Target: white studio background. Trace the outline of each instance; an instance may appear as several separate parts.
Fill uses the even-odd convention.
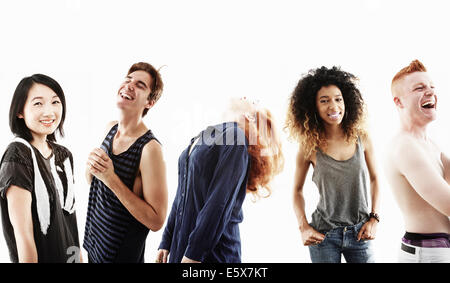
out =
[[[387,1],[382,0],[326,1],[199,1],[134,1],[91,1],[83,0],[25,1],[4,1],[0,5],[0,93],[3,101],[0,105],[0,147],[2,152],[12,138],[8,124],[8,114],[12,95],[20,79],[35,73],[47,74],[57,80],[65,91],[67,103],[66,136],[58,141],[71,150],[75,158],[77,191],[77,214],[81,242],[83,238],[89,188],[84,178],[84,167],[88,153],[102,143],[106,122],[116,119],[115,95],[131,63],[146,61],[157,67],[164,66],[161,71],[165,86],[164,95],[144,119],[162,143],[167,169],[170,208],[177,186],[177,159],[189,140],[219,115],[228,97],[243,96],[258,99],[274,113],[279,130],[283,128],[289,96],[301,75],[314,67],[338,65],[359,77],[361,89],[369,110],[370,132],[375,145],[382,196],[381,221],[374,246],[378,262],[396,262],[399,242],[404,231],[402,218],[385,179],[382,164],[386,142],[398,126],[398,117],[390,96],[390,81],[396,72],[417,58],[425,64],[435,82],[438,98],[438,118],[430,127],[430,135],[449,154],[450,133],[448,124],[450,117],[450,82],[448,75],[450,59],[447,29],[450,25],[447,1]],[[274,180],[272,197],[253,203],[248,197],[244,205],[244,221],[241,225],[242,262],[310,262],[308,249],[302,245],[292,205],[292,190],[297,144],[287,139],[287,132],[282,132],[286,169]],[[308,218],[318,202],[318,192],[311,181],[311,169],[305,187]],[[162,234],[161,230],[149,233],[145,258],[152,263]],[[5,241],[0,240],[0,262],[9,262]]]

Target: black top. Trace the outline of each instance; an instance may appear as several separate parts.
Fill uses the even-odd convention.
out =
[[[2,158],[0,166],[0,201],[3,232],[10,254],[10,258],[12,262],[18,262],[18,256],[14,232],[12,225],[9,218],[8,205],[6,194],[7,189],[14,185],[22,188],[30,192],[32,196],[31,211],[32,215],[34,238],[37,250],[38,258],[38,262],[58,262],[63,263],[73,260],[75,250],[78,257],[79,249],[79,241],[76,217],[75,211],[71,214],[61,208],[61,205],[54,180],[50,168],[50,157],[46,160],[39,151],[33,147],[37,162],[40,172],[48,191],[50,206],[50,223],[45,236],[41,231],[36,204],[36,197],[34,189],[34,171],[31,151],[26,145],[19,142],[12,142],[7,148]],[[67,185],[66,170],[72,170],[73,166],[73,160],[72,155],[68,149],[60,145],[49,142],[55,159],[56,166],[62,169],[64,172],[58,172],[59,177],[63,186],[65,197],[67,194]],[[63,162],[69,157],[72,168],[64,168]]]
[[[110,263],[114,262],[118,263],[144,263],[145,244],[149,229],[133,217],[126,207],[124,207],[115,194],[101,181],[94,176],[90,185],[89,199],[83,246],[88,251],[89,262],[98,263]],[[126,151],[116,155],[112,153],[112,147],[115,134],[117,133],[118,125],[116,124],[111,129],[105,138],[101,146],[111,159],[113,163],[115,172],[122,182],[131,190],[133,190],[133,186],[138,172],[142,151],[145,145],[153,139],[157,140],[149,130],[135,141]]]
[[[198,136],[198,142],[189,154],[196,138],[192,139],[190,144],[181,154],[178,165],[179,170],[178,187],[174,202],[163,235],[160,248],[169,250],[169,262],[174,263],[181,262],[183,256],[202,262],[216,262],[235,263],[241,261],[241,244],[238,224],[243,221],[242,205],[246,195],[246,190],[250,160],[244,131],[240,129],[236,122],[231,122],[209,127]]]

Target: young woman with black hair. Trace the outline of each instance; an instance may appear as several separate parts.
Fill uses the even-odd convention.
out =
[[[0,201],[3,229],[4,234],[12,262],[81,262],[81,257],[75,209],[73,169],[73,160],[71,152],[66,148],[56,143],[56,131],[63,137],[63,127],[66,111],[65,98],[62,88],[54,79],[42,74],[36,74],[21,80],[16,89],[10,106],[9,120],[11,131],[16,137],[8,146],[2,158],[0,168]]]

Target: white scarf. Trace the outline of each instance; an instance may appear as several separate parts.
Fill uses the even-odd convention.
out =
[[[55,164],[55,155],[54,153],[50,160],[51,174],[55,182],[58,195],[62,208],[71,214],[75,211],[74,200],[74,186],[73,169],[70,163],[70,159],[66,158],[63,163],[65,171]],[[31,151],[34,170],[34,191],[36,198],[36,203],[38,216],[42,233],[46,236],[47,230],[50,224],[50,203],[47,189],[40,172],[36,157],[33,149],[27,141],[21,138],[15,138],[13,142],[19,142],[25,144]],[[65,172],[68,187],[67,188],[67,195],[64,201],[64,191],[62,183],[57,171]],[[70,167],[72,170],[69,170]]]

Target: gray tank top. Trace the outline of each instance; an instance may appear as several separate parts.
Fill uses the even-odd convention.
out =
[[[313,173],[312,180],[318,187],[320,198],[318,205],[312,216],[312,221],[310,224],[313,228],[322,233],[338,227],[354,225],[367,220],[369,216],[367,189],[368,174],[362,144],[359,137],[355,153],[350,159],[343,161],[336,160],[324,153],[319,149],[316,153],[316,165]]]

